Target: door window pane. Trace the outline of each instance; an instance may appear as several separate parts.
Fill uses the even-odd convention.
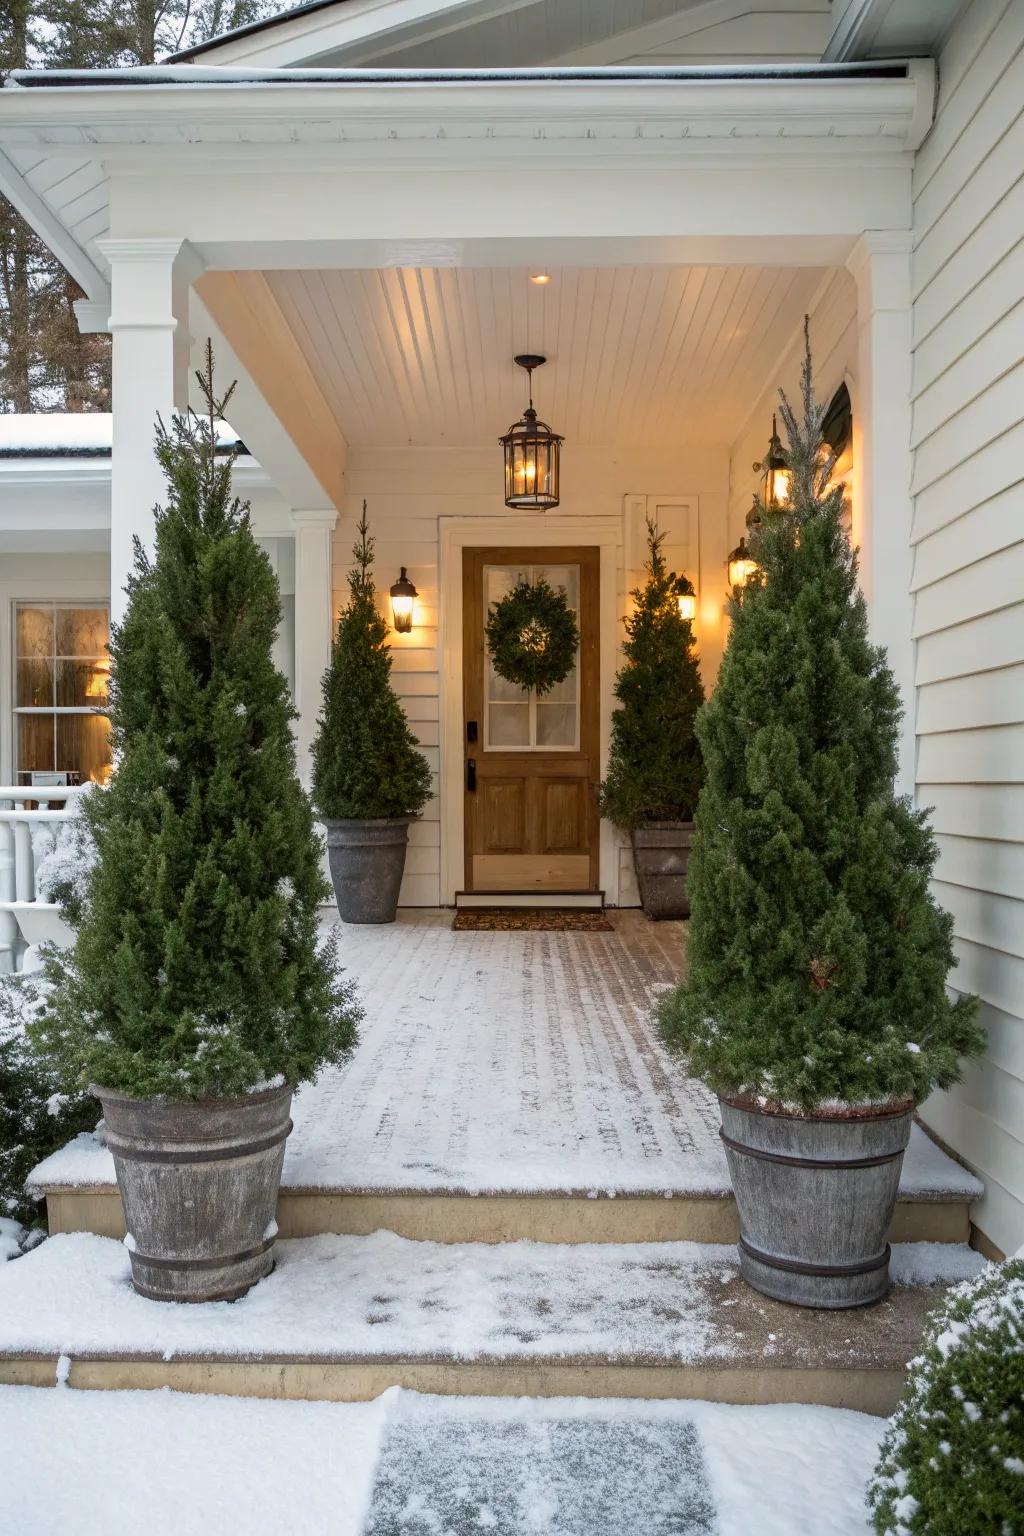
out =
[[[500,677],[495,671],[485,645],[485,750],[573,750],[578,747],[579,733],[578,667],[574,668],[564,680],[540,697]],[[578,613],[580,577],[579,565],[485,566],[483,574],[485,623],[491,607],[508,593],[520,579],[535,580],[542,577],[556,590],[564,588],[570,608]]]

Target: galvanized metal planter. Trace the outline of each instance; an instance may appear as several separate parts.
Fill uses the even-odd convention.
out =
[[[397,818],[352,820],[324,819],[330,870],[340,917],[346,922],[363,925],[395,922],[408,842],[408,829],[415,816]]]
[[[686,918],[691,914],[687,888],[687,868],[694,832],[694,822],[663,821],[650,823],[631,832],[635,868],[643,910],[652,919]]]
[[[236,1299],[273,1270],[276,1207],[286,1140],[291,1130],[291,1086],[279,1087],[242,1097],[178,1102],[134,1098],[94,1084],[89,1089],[100,1101],[124,1210],[135,1290],[151,1299],[188,1302]]]
[[[912,1105],[844,1117],[823,1115],[812,1118],[762,1110],[743,1102],[720,1099],[723,1138],[740,1219],[740,1256],[742,1276],[758,1291],[782,1301],[833,1310],[878,1302],[889,1290],[889,1250],[887,1235],[897,1196],[903,1157],[911,1129]]]

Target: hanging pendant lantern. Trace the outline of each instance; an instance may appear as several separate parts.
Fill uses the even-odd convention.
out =
[[[505,505],[511,508],[533,510],[547,510],[559,505],[559,465],[560,447],[564,439],[538,418],[532,402],[532,372],[547,360],[541,355],[523,354],[515,357],[514,362],[527,371],[529,378],[529,405],[520,421],[514,423],[500,440],[504,451],[505,479]]]
[[[754,470],[762,476],[762,503],[767,510],[773,511],[788,500],[790,487],[790,471],[787,457],[778,436],[776,417],[773,413],[771,437],[767,454],[763,460],[753,465]]]

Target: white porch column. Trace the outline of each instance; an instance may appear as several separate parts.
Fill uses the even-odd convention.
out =
[[[855,442],[854,537],[861,550],[861,583],[867,600],[871,638],[887,649],[889,663],[899,686],[905,712],[900,737],[896,787],[901,794],[914,792],[916,760],[911,527],[912,523],[912,370],[911,235],[909,231],[868,231],[861,236],[846,262],[858,286],[858,373],[853,411]]]
[[[182,239],[109,239],[100,242],[111,267],[111,299],[113,430],[111,507],[111,615],[116,623],[123,615],[125,603],[124,587],[133,562],[133,538],[152,544],[154,506],[165,499],[166,487],[154,454],[154,437],[157,414],[169,425],[173,408],[184,409],[188,399],[189,336],[187,323],[189,286],[201,267]]]
[[[334,509],[292,511],[295,530],[295,706],[300,716],[295,727],[299,775],[305,785],[309,786],[311,769],[310,753],[321,703],[322,677],[330,659],[333,634],[332,537],[337,515]]]

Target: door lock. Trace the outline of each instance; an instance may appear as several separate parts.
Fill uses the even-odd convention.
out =
[[[467,739],[468,743],[476,743],[478,736],[478,726],[476,720],[469,720],[466,725]]]

